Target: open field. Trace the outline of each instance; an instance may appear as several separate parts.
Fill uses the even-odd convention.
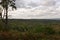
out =
[[[47,19],[49,20],[43,19],[39,20],[41,19],[29,19],[31,20],[26,19],[22,20],[24,19],[10,19],[8,22],[8,31],[6,32],[5,30],[3,33],[4,28],[5,28],[4,24],[0,19],[0,40],[60,40],[60,20],[51,20]],[[7,27],[6,26],[6,28],[7,28]]]

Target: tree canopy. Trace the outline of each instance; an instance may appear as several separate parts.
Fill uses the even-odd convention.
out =
[[[9,6],[16,9],[15,2],[17,0],[1,0],[0,5],[4,8],[6,8],[6,6]]]

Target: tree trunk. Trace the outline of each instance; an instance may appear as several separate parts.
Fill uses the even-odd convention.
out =
[[[6,6],[6,10],[5,8],[6,12],[5,23],[5,30],[8,31],[8,6]]]
[[[5,22],[5,30],[8,31],[8,1],[6,0],[6,5],[5,9],[6,13]]]

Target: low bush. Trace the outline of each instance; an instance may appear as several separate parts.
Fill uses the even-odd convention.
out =
[[[39,26],[41,27],[36,27],[32,30],[33,32],[42,33],[40,32],[47,34],[54,34],[56,32],[52,29],[54,28],[48,27],[43,27]]]

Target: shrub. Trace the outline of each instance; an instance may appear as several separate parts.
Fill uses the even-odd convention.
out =
[[[54,34],[56,32],[52,29],[54,28],[48,27],[35,27],[32,31],[39,33],[42,33],[40,32],[47,34]]]
[[[19,38],[17,33],[5,32],[0,32],[0,40],[18,40],[18,38]]]

